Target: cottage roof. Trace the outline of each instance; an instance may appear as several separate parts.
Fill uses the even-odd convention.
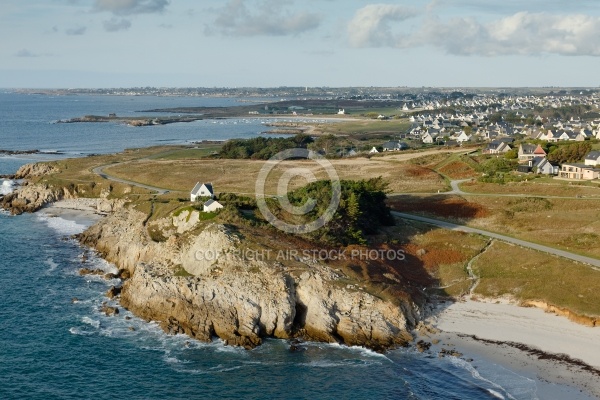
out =
[[[198,182],[194,187],[191,192],[193,194],[197,194],[203,186],[212,194],[214,193],[212,183],[202,183]]]
[[[588,153],[588,155],[584,158],[587,160],[600,161],[600,151],[595,150]]]

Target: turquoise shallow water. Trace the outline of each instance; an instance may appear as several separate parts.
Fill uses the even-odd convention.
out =
[[[260,348],[250,351],[227,347],[217,340],[209,344],[196,342],[184,336],[167,336],[154,324],[140,320],[125,311],[115,317],[106,317],[98,309],[108,299],[103,295],[112,283],[96,277],[82,277],[78,274],[84,249],[68,237],[83,230],[84,226],[75,221],[38,214],[15,217],[0,212],[0,399],[78,399],[83,398],[172,399],[209,398],[264,399],[280,398],[297,399],[475,399],[498,398],[532,399],[536,397],[536,382],[493,364],[480,363],[476,368],[458,359],[421,354],[409,349],[396,350],[383,355],[363,349],[307,342],[304,352],[290,354],[286,341],[269,340]],[[170,106],[235,102],[231,100],[154,98],[123,98],[84,96],[51,98],[47,96],[0,94],[0,149],[51,149],[76,154],[116,152],[127,147],[257,135],[264,128],[258,121],[210,121],[145,128],[133,128],[110,124],[49,124],[53,120],[89,114],[129,111]],[[23,163],[49,156],[0,157],[0,174],[14,173]],[[115,267],[92,255],[85,266],[110,271]],[[0,180],[0,190],[9,190],[11,185]]]

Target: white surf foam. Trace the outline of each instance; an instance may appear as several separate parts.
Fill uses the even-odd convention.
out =
[[[51,257],[44,261],[44,263],[49,267],[47,271],[45,272],[49,273],[52,273],[58,266],[58,264],[54,261],[52,257]]]
[[[0,185],[0,195],[6,195],[11,193],[14,189],[16,184],[15,181],[11,180],[2,180],[2,182]]]
[[[86,316],[82,318],[82,322],[91,326],[92,326],[97,329],[100,327],[100,322],[99,320],[95,320],[89,317]]]
[[[73,235],[78,234],[84,231],[88,227],[73,220],[68,220],[57,216],[53,216],[46,213],[38,213],[38,218],[45,223],[52,229],[58,233],[62,235]]]
[[[518,400],[509,393],[508,389],[493,381],[482,376],[478,370],[470,363],[466,361],[456,357],[447,357],[451,363],[455,365],[463,368],[470,372],[472,377],[479,380],[483,381],[489,384],[499,391],[487,389],[495,397],[504,399],[507,398],[513,400]],[[513,374],[513,383],[516,383],[516,374]],[[500,392],[504,393],[507,397],[500,393]],[[529,379],[522,377],[525,379],[529,381]]]
[[[76,327],[71,327],[69,330],[70,333],[74,335],[84,336],[88,336],[93,334],[93,332],[86,331]]]

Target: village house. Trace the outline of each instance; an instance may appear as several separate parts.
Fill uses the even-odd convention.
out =
[[[190,197],[190,201],[194,202],[201,198],[207,198],[214,199],[214,193],[212,183],[202,183],[198,182],[194,187],[191,192]]]
[[[505,142],[497,140],[495,140],[491,142],[487,144],[487,145],[483,150],[483,154],[503,154],[511,150],[511,148],[509,144]]]
[[[585,165],[592,166],[600,166],[600,151],[595,150],[597,151],[592,151],[586,155],[585,160]]]
[[[600,169],[595,168],[584,164],[572,163],[563,164],[559,173],[559,177],[561,178],[579,180],[591,180],[600,178]]]
[[[465,132],[466,131],[462,131],[458,134],[453,136],[453,139],[460,143],[463,143],[469,141],[471,138],[472,137]]]
[[[558,164],[552,163],[545,158],[535,158],[528,161],[527,164],[519,165],[518,170],[520,172],[534,172],[538,174],[545,175],[558,175],[560,171],[560,167]]]
[[[392,141],[388,141],[382,145],[383,151],[392,151],[405,150],[409,148],[408,144],[404,142]]]
[[[540,145],[528,144],[519,144],[518,157],[519,162],[523,162],[531,160],[535,158],[542,158],[546,156],[546,152],[542,149]]]
[[[421,139],[423,143],[428,144],[433,144],[434,140],[434,139],[430,133],[428,132],[427,132],[422,135],[422,139]]]
[[[213,199],[210,199],[204,203],[203,206],[203,212],[214,212],[218,210],[223,208],[223,205],[221,204],[217,201]]]

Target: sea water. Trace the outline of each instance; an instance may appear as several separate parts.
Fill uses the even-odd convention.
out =
[[[168,336],[154,323],[141,320],[124,310],[116,316],[108,317],[100,311],[103,303],[119,306],[104,295],[108,288],[119,283],[94,276],[80,276],[78,270],[83,267],[115,272],[116,268],[79,245],[71,236],[85,229],[85,219],[56,217],[43,212],[18,216],[0,212],[0,399],[78,399],[82,398],[173,399],[208,398],[265,399],[381,399],[532,399],[537,397],[535,381],[490,363],[475,365],[453,357],[438,358],[435,354],[419,353],[412,349],[401,349],[379,354],[365,349],[318,343],[305,343],[302,352],[290,352],[288,342],[281,340],[268,340],[260,347],[251,351],[226,346],[217,339],[210,343],[199,342],[182,335]],[[205,121],[180,127],[176,124],[163,127],[131,128],[115,124],[49,124],[52,120],[96,113],[123,112],[123,107],[130,104],[129,110],[196,104],[196,99],[148,99],[83,96],[50,98],[46,96],[2,94],[0,98],[0,147],[21,150],[40,147],[75,153],[90,153],[119,151],[134,144],[140,146],[156,144],[162,140],[173,142],[258,135],[263,127],[254,121],[241,128],[236,123],[219,127]],[[38,156],[0,157],[0,174],[14,173],[18,166]],[[0,179],[0,190],[6,192],[12,189],[14,182]]]

